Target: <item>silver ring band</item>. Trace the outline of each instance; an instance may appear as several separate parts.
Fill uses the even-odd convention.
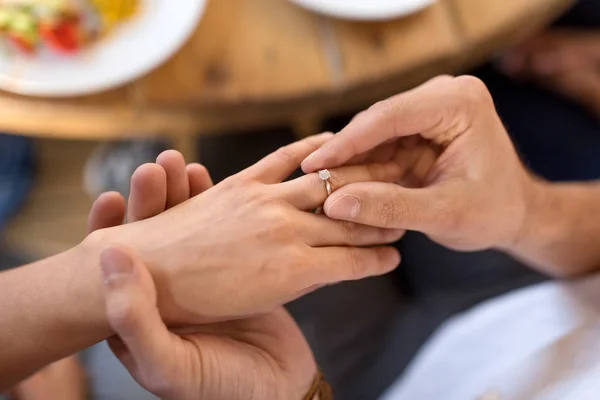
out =
[[[330,196],[332,192],[332,188],[330,183],[329,181],[325,181],[325,185],[327,193],[327,196]]]

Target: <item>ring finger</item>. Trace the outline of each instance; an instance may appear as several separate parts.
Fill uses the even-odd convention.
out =
[[[302,220],[302,225],[306,233],[304,239],[307,245],[314,247],[345,246],[368,246],[381,245],[393,243],[401,239],[404,236],[405,230],[380,228],[359,224],[332,220],[323,215],[307,213],[303,213]]]
[[[401,177],[403,172],[401,167],[396,162],[389,162],[387,163],[380,163],[363,165],[349,166],[329,170],[331,176],[328,180],[331,188],[331,193],[328,193],[326,182],[322,180],[317,173],[308,174],[294,180],[277,185],[282,194],[282,198],[299,209],[304,210],[312,210],[323,205],[329,195],[342,187],[352,183],[363,182],[397,182]]]

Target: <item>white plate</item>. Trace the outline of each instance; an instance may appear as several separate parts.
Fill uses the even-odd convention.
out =
[[[422,9],[436,1],[437,0],[289,0],[301,6],[323,14],[339,18],[358,20],[384,20],[396,18],[410,14]]]
[[[170,58],[184,43],[194,31],[204,11],[206,0],[141,0],[143,8],[133,20],[125,22],[107,38],[94,45],[77,57],[60,57],[46,53],[30,58],[19,56],[0,54],[0,89],[26,95],[59,97],[89,94],[122,85],[152,70]]]

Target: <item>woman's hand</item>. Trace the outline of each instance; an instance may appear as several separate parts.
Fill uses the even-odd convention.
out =
[[[556,29],[543,33],[512,50],[505,55],[501,64],[504,72],[513,77],[532,80],[536,81],[588,107],[591,111],[600,116],[600,31],[578,30]]]
[[[117,356],[141,385],[164,399],[222,399],[226,400],[249,399],[301,399],[307,391],[316,372],[316,366],[309,347],[296,324],[283,308],[260,317],[193,328],[196,333],[178,335],[169,333],[158,312],[155,286],[147,269],[129,249],[113,248],[102,253],[105,288],[105,298],[109,321],[118,337],[109,339],[109,344]],[[133,175],[129,206],[129,218],[132,222],[162,214],[166,207],[173,206],[203,192],[213,185],[207,172],[201,165],[191,164],[186,168],[181,155],[170,150],[158,157],[158,165],[148,164],[139,168]],[[90,215],[90,229],[95,230],[120,224],[124,216],[124,201],[115,193],[102,195],[95,204]]]
[[[373,182],[355,183],[345,186],[327,199],[323,210],[332,218],[381,227],[421,231],[442,245],[459,250],[478,250],[492,247],[511,248],[519,238],[525,226],[531,199],[534,194],[534,180],[523,167],[495,110],[491,97],[482,81],[472,77],[446,77],[437,78],[413,90],[378,103],[358,116],[337,135],[303,162],[305,172],[355,163],[393,160],[403,171],[401,179],[394,184]]]
[[[86,382],[84,370],[79,364],[77,357],[74,356],[57,362],[45,368],[18,385],[12,392],[11,398],[17,400],[82,400],[87,398],[86,391]]]
[[[324,184],[315,173],[284,183],[280,182],[299,167],[300,161],[332,136],[321,135],[284,147],[253,166],[199,195],[160,215],[137,223],[98,232],[83,243],[83,250],[98,251],[111,243],[124,245],[134,250],[148,266],[157,285],[159,308],[169,324],[205,323],[268,312],[320,285],[386,273],[399,265],[399,255],[395,249],[388,247],[363,247],[394,242],[402,236],[402,231],[376,228],[334,221],[310,211],[323,204],[327,196]],[[348,183],[366,181],[396,181],[400,169],[393,163],[342,168],[332,171],[333,190]],[[181,189],[166,199],[166,209],[177,203],[177,199],[188,198],[186,185],[173,184]],[[184,181],[186,177],[174,171],[167,171],[167,181],[175,182]]]
[[[166,151],[158,157],[156,164],[146,164],[137,169],[133,176],[129,208],[129,223],[163,212],[168,200],[175,201],[188,200],[175,197],[184,190],[190,196],[198,195],[212,186],[212,181],[205,167],[198,164],[190,164],[186,167],[181,154],[174,151]],[[77,357],[73,356],[53,363],[18,385],[12,392],[11,398],[19,400],[77,400],[87,398],[87,393],[85,371],[78,361]],[[88,224],[88,234],[98,230],[122,225],[125,215],[125,201],[119,193],[109,192],[102,195],[96,200],[90,212]],[[167,177],[174,174],[186,178],[175,182],[171,179],[167,182]]]

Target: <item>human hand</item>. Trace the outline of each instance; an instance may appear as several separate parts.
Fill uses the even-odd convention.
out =
[[[194,327],[192,333],[170,333],[163,321],[157,306],[157,293],[151,275],[140,259],[129,250],[116,246],[103,252],[101,264],[105,274],[105,298],[109,323],[118,337],[109,339],[109,344],[114,353],[130,372],[139,384],[162,399],[183,400],[187,399],[238,400],[301,399],[308,391],[317,370],[311,351],[295,322],[282,307],[265,315],[234,321]]]
[[[355,246],[368,246],[394,242],[402,236],[403,232],[332,221],[324,216],[306,212],[321,205],[327,196],[323,183],[315,173],[289,182],[279,183],[298,167],[301,160],[331,136],[321,135],[287,146],[244,171],[230,178],[202,194],[158,216],[132,224],[99,232],[83,243],[84,249],[95,252],[111,243],[124,245],[134,250],[149,267],[157,286],[159,307],[169,325],[213,322],[268,312],[320,285],[386,273],[399,265],[399,255],[395,249],[388,247],[359,248]],[[361,181],[395,181],[399,170],[394,163],[358,166],[331,171],[334,190],[346,183]],[[186,198],[186,185],[179,185],[181,189],[175,198]],[[173,173],[172,181],[184,180]]]
[[[555,29],[541,34],[510,51],[504,55],[501,65],[502,70],[510,76],[517,78],[532,80],[548,87],[582,104],[600,116],[600,31]]]
[[[132,187],[129,208],[129,221],[134,222],[158,214],[164,210],[168,201],[173,202],[184,201],[177,197],[182,188],[176,184],[183,184],[183,179],[179,181],[167,180],[169,175],[187,176],[185,182],[189,186],[188,197],[198,195],[213,185],[207,170],[199,164],[190,164],[186,167],[182,157],[178,152],[168,151],[159,156],[156,164],[146,164],[137,169],[132,178]],[[11,397],[20,400],[49,400],[53,399],[68,400],[83,399],[87,398],[85,373],[77,358],[73,356],[50,365],[20,384],[14,389]],[[88,226],[88,234],[98,230],[118,226],[123,223],[125,216],[125,201],[120,194],[112,192],[102,194],[95,202],[90,212]]]
[[[147,269],[128,249],[112,248],[102,253],[102,268],[107,272],[132,265],[131,274],[107,274],[104,280],[108,319],[117,336],[108,340],[110,347],[140,385],[162,398],[179,400],[204,398],[217,400],[301,398],[307,391],[316,372],[316,366],[310,349],[296,324],[283,308],[262,316],[249,319],[194,328],[195,333],[178,336],[167,331],[156,306],[156,289]],[[213,185],[204,167],[193,164],[187,167],[187,180],[172,177],[185,177],[186,171],[182,156],[171,150],[158,157],[158,165],[146,164],[133,173],[129,212],[131,222],[160,214],[169,206],[173,206],[203,192]],[[124,200],[117,194],[109,193],[101,196],[95,204],[90,215],[90,229],[94,230],[120,224],[124,217]],[[190,181],[189,195],[181,195],[185,181]]]
[[[82,400],[87,398],[86,393],[86,383],[85,374],[76,357],[70,357],[57,362],[45,368],[26,380],[19,384],[12,392],[11,398],[18,400]]]
[[[491,96],[482,82],[474,77],[446,77],[434,78],[422,86],[379,103],[359,115],[339,133],[304,161],[302,165],[305,172],[340,166],[349,163],[393,160],[403,169],[402,178],[393,184],[372,182],[354,183],[343,187],[327,199],[324,209],[329,217],[373,226],[420,231],[442,245],[459,250],[476,250],[494,247],[509,248],[518,238],[526,221],[528,205],[535,191],[535,181],[521,164],[507,133],[495,110]]]

